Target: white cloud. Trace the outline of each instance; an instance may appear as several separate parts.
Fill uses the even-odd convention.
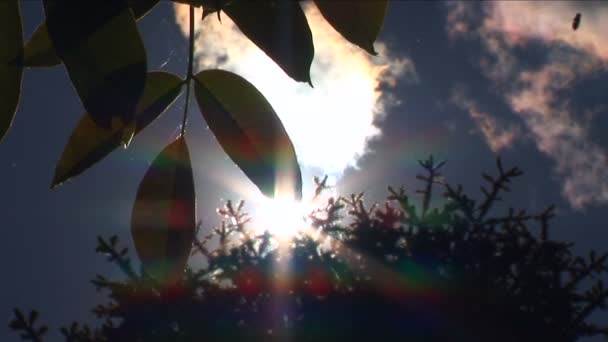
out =
[[[519,137],[520,133],[519,127],[513,124],[508,124],[488,112],[481,109],[478,103],[469,96],[462,87],[455,87],[452,92],[450,102],[454,104],[461,109],[467,112],[476,125],[478,129],[482,134],[489,148],[496,153],[511,146],[515,139]]]

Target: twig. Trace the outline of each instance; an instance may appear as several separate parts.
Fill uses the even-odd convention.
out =
[[[193,77],[194,38],[195,34],[194,29],[194,8],[191,4],[189,7],[189,54],[187,74],[186,83],[186,96],[185,100],[184,111],[181,128],[181,136],[185,135],[185,129],[187,121],[188,112],[190,99],[191,87],[191,82],[190,82]]]

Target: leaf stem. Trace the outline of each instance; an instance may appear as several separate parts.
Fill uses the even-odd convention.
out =
[[[185,100],[184,111],[181,128],[181,136],[185,135],[185,129],[187,121],[188,112],[190,99],[191,85],[191,81],[193,77],[194,43],[195,30],[194,29],[194,8],[191,4],[189,7],[189,53],[188,66],[186,78],[186,96]]]

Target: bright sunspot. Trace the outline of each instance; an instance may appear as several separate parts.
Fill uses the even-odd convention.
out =
[[[253,215],[252,227],[259,233],[268,232],[280,240],[284,240],[292,238],[305,228],[306,224],[305,219],[307,213],[306,208],[303,202],[297,201],[287,196],[280,196],[274,199],[265,197],[255,204]]]
[[[415,81],[417,77],[413,63],[408,58],[394,58],[381,42],[375,45],[381,56],[375,57],[345,40],[340,34],[327,23],[315,6],[307,5],[304,9],[313,35],[315,50],[315,57],[310,70],[314,88],[304,83],[295,82],[263,52],[245,37],[227,16],[223,16],[221,24],[214,16],[195,23],[196,32],[205,32],[196,36],[196,57],[199,69],[219,68],[237,73],[256,86],[274,108],[294,145],[300,166],[330,177],[335,182],[347,167],[356,166],[359,158],[368,152],[368,142],[382,134],[376,122],[386,114],[387,107],[393,104],[391,90],[399,79],[405,78]],[[241,186],[241,181],[224,179],[221,174],[216,181],[224,182],[248,204],[252,220],[251,225],[258,235],[267,231],[282,241],[308,229],[305,219],[313,205],[307,201],[298,202],[283,196],[272,199],[265,198],[257,191],[252,195],[250,186]],[[188,31],[188,7],[176,4],[174,8],[177,22],[185,35]],[[196,12],[195,16],[200,19],[201,13]]]

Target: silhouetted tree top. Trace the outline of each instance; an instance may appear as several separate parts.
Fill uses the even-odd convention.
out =
[[[608,335],[608,330],[589,321],[590,314],[605,308],[608,291],[604,287],[608,254],[590,253],[587,258],[573,255],[570,244],[550,239],[549,230],[553,207],[537,213],[511,209],[503,216],[493,208],[513,179],[522,174],[518,168],[504,169],[498,159],[496,175],[484,174],[483,197],[477,200],[445,182],[439,172],[442,164],[431,159],[420,162],[425,172],[417,177],[423,182],[420,201],[413,201],[405,190],[390,187],[385,205],[366,206],[362,194],[328,199],[308,216],[310,230],[295,237],[290,243],[282,244],[269,233],[257,235],[248,227],[249,218],[241,201],[237,206],[229,201],[218,212],[223,218],[220,225],[207,232],[199,229],[191,254],[201,256],[204,262],[192,262],[176,282],[160,282],[143,269],[136,271],[131,263],[128,251],[120,248],[116,237],[98,239],[97,251],[123,270],[125,279],[113,281],[99,274],[92,282],[99,290],[108,292],[110,301],[93,309],[103,324],[95,328],[77,322],[60,330],[68,341],[319,341],[340,340],[495,341],[571,341],[583,336]],[[35,321],[18,311],[10,326],[32,340],[41,341],[47,329]],[[430,201],[434,192],[442,192],[440,200]],[[436,208],[430,202],[440,202]]]

